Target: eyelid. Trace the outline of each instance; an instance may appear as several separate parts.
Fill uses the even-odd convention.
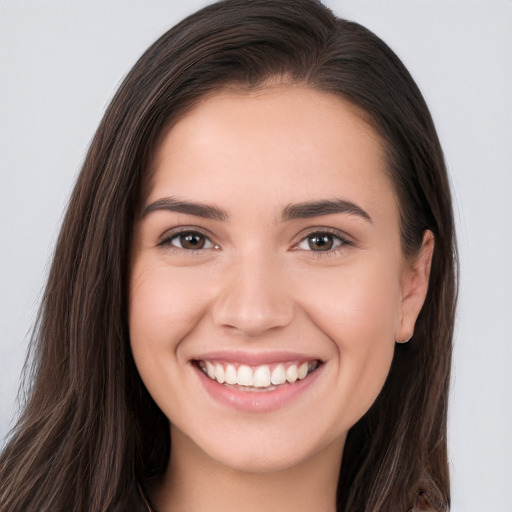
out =
[[[316,256],[326,256],[337,252],[347,246],[355,246],[355,240],[345,232],[335,228],[322,226],[315,226],[304,231],[297,237],[297,241],[293,243],[292,250],[302,251],[312,253]],[[197,253],[213,249],[220,249],[220,245],[215,242],[213,237],[209,230],[197,226],[181,225],[170,229],[164,232],[157,244],[159,247],[169,246],[176,251],[182,251],[190,254]],[[341,243],[337,247],[324,251],[316,251],[297,247],[309,237],[316,234],[328,234],[338,239]],[[213,247],[197,249],[186,249],[170,244],[174,238],[187,233],[196,233],[204,237],[211,243]]]
[[[352,237],[351,237],[343,231],[333,228],[317,226],[317,227],[310,228],[305,232],[301,233],[298,241],[293,244],[293,249],[312,253],[319,256],[333,254],[347,246],[356,246],[355,242]],[[341,245],[325,251],[316,251],[309,249],[300,249],[298,246],[308,238],[316,234],[327,234],[332,236],[341,241]]]
[[[219,245],[214,241],[212,235],[206,230],[197,226],[191,226],[181,225],[167,230],[161,237],[157,244],[159,247],[170,246],[173,250],[182,251],[189,253],[199,252],[214,249],[220,249]],[[171,244],[172,240],[179,236],[188,233],[195,233],[204,237],[211,243],[213,247],[197,249],[184,249]]]

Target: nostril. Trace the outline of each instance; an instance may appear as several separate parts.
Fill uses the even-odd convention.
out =
[[[284,327],[290,324],[294,315],[294,309],[292,301],[282,293],[282,289],[274,289],[276,283],[250,287],[246,284],[240,283],[238,285],[226,288],[217,298],[212,309],[213,320],[215,325],[238,331],[249,337],[254,337],[266,332]]]

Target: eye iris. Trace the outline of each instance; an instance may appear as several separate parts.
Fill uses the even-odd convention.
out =
[[[308,239],[308,244],[311,250],[320,251],[326,251],[330,250],[333,246],[333,236],[328,234],[324,233],[320,234],[311,235]]]
[[[205,236],[195,233],[186,233],[181,235],[180,236],[180,243],[182,248],[195,250],[204,248],[205,242]]]

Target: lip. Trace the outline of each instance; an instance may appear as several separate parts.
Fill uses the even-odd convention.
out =
[[[322,364],[302,380],[298,380],[292,384],[288,383],[267,391],[244,391],[233,386],[221,384],[205,375],[196,364],[191,364],[191,368],[194,370],[207,394],[217,402],[221,404],[240,411],[254,413],[262,413],[269,412],[279,409],[296,400],[311,387],[322,373],[324,365]],[[228,362],[237,362],[251,365],[266,364],[290,361],[299,361],[314,360],[303,355],[286,353],[258,354],[237,353],[223,354],[215,354],[211,353],[202,355],[198,360],[220,360]]]
[[[198,361],[203,360],[216,361],[228,363],[236,363],[245,364],[251,366],[256,366],[265,364],[269,364],[291,362],[301,363],[301,362],[317,360],[323,362],[318,356],[287,352],[262,352],[254,353],[238,351],[222,352],[214,352],[204,353],[190,359]]]

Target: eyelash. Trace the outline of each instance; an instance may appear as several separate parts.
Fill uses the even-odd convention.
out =
[[[345,246],[354,246],[353,242],[336,230],[321,228],[316,228],[300,239],[298,243],[293,246],[293,250],[304,250],[313,254],[318,257],[334,255]],[[201,231],[196,229],[188,229],[177,228],[177,230],[172,232],[165,237],[158,245],[162,247],[169,246],[174,250],[188,254],[197,254],[205,250],[220,249],[219,245],[214,243],[208,235]],[[323,251],[321,250],[317,251],[310,249],[301,249],[300,245],[305,243],[315,235],[318,237],[323,235],[327,235],[333,239],[334,247]],[[208,247],[202,247],[198,249],[188,249],[174,245],[172,242],[179,237],[187,235],[192,235],[201,237],[212,246]]]
[[[203,232],[197,229],[184,228],[178,228],[170,233],[169,232],[162,241],[158,243],[158,246],[164,247],[165,246],[170,246],[173,250],[181,252],[188,254],[198,254],[204,250],[219,249],[220,247],[216,244],[212,242],[210,236]],[[190,235],[202,237],[205,241],[205,243],[211,244],[211,247],[202,247],[198,249],[188,249],[181,247],[177,246],[172,243],[174,240],[186,235]]]
[[[299,245],[306,242],[314,236],[318,236],[327,235],[335,240],[332,242],[337,245],[324,251],[315,251],[311,249],[305,250],[315,255],[315,257],[323,257],[336,255],[341,250],[345,247],[354,245],[354,243],[340,232],[337,230],[326,228],[314,228],[305,236],[294,246],[295,250],[300,250]]]

